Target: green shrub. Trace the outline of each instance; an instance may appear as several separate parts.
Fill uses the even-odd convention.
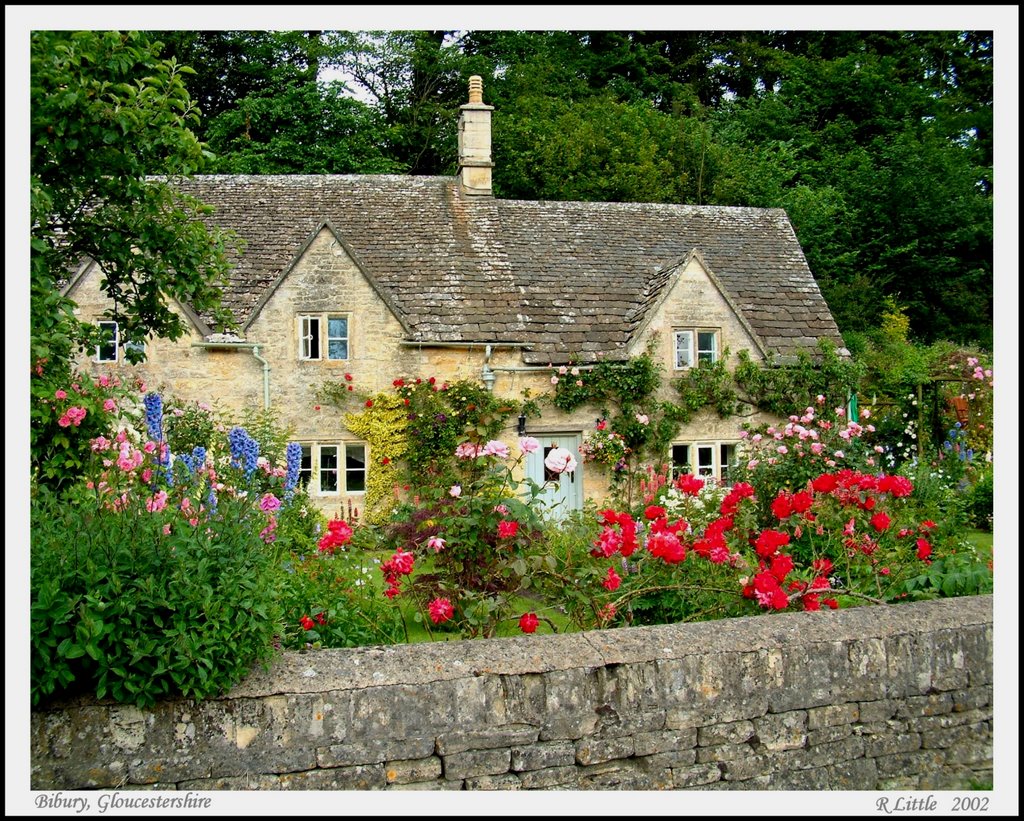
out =
[[[281,596],[284,613],[282,644],[288,648],[301,650],[310,647],[349,647],[402,642],[404,635],[400,611],[377,591],[381,575],[377,564],[362,550],[338,551],[331,555],[320,554],[314,547],[312,553],[292,555],[284,560]]]
[[[32,504],[31,581],[31,692],[34,705],[53,694],[91,690],[97,695],[148,707],[159,698],[178,694],[195,699],[222,693],[241,680],[254,664],[272,656],[281,612],[274,550],[257,535],[265,523],[251,501],[223,493],[215,511],[207,511],[201,523],[189,525],[176,505],[150,512],[142,494],[126,495],[122,505],[82,493],[61,496],[41,488]]]
[[[980,530],[992,533],[993,527],[994,495],[994,473],[990,470],[985,472],[972,488],[969,498],[969,513],[973,526]]]

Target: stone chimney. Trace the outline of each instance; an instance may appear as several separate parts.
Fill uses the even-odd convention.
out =
[[[492,106],[485,105],[482,100],[482,77],[474,75],[469,78],[469,102],[461,106],[458,137],[459,163],[459,176],[462,192],[469,195],[492,196],[491,117]]]

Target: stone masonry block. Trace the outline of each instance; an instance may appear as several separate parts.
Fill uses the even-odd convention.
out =
[[[352,715],[349,739],[356,742],[384,739],[394,740],[417,737],[443,732],[454,726],[454,682],[440,681],[425,686],[399,685],[366,688],[352,692]]]
[[[685,728],[685,729],[638,733],[634,738],[635,752],[636,756],[645,756],[665,752],[691,749],[697,745],[697,728]]]
[[[425,758],[407,760],[389,761],[384,764],[385,777],[388,784],[400,784],[424,782],[442,777],[442,760],[436,756],[430,756]]]
[[[565,738],[576,739],[593,733],[599,724],[594,688],[595,677],[582,668],[549,672],[544,675],[545,697],[545,707],[542,714],[544,722],[540,735],[540,740],[552,740]]]
[[[807,710],[808,724],[808,729],[813,730],[825,727],[852,723],[858,721],[860,714],[860,708],[856,703],[821,706]]]
[[[578,780],[578,769],[574,766],[561,766],[523,772],[519,774],[523,789],[547,789],[558,786],[575,786]]]
[[[465,779],[465,789],[470,790],[518,790],[522,788],[522,782],[518,776],[510,773],[502,775],[484,776]]]
[[[568,766],[575,763],[576,748],[572,741],[559,741],[555,742],[541,742],[532,745],[520,747],[512,747],[511,754],[511,769],[516,772],[535,770],[563,766]]]
[[[702,747],[708,747],[727,744],[741,744],[751,739],[755,734],[754,722],[750,721],[740,721],[701,727],[698,731],[697,738],[698,745]]]
[[[722,771],[716,763],[705,763],[686,768],[672,770],[675,789],[686,789],[698,787],[719,781],[722,777]]]
[[[436,749],[440,755],[448,755],[469,750],[482,750],[527,745],[537,741],[539,731],[538,727],[527,725],[511,725],[503,727],[496,727],[489,729],[447,732],[437,736]]]
[[[589,765],[617,759],[629,758],[634,752],[634,742],[633,737],[623,737],[603,740],[594,738],[582,739],[576,743],[576,761],[582,765]]]
[[[502,774],[509,772],[511,752],[508,748],[496,750],[468,751],[444,756],[444,777],[449,780],[459,780],[477,776]]]
[[[798,710],[785,713],[770,714],[754,720],[754,729],[758,740],[763,748],[772,751],[779,751],[802,748],[807,744],[807,712]]]
[[[324,747],[316,749],[318,767],[324,768],[355,765],[379,763],[391,760],[406,760],[424,758],[434,754],[435,738],[431,736],[415,738],[403,739],[396,741],[384,739]]]

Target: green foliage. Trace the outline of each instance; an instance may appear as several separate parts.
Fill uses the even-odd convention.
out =
[[[726,348],[721,357],[713,363],[701,360],[696,367],[689,368],[685,374],[672,382],[680,398],[679,405],[680,409],[679,418],[682,422],[688,422],[694,414],[706,407],[712,407],[722,419],[738,413],[738,397],[733,385],[733,376],[726,367],[730,351]]]
[[[308,647],[347,647],[398,643],[404,638],[400,613],[376,592],[380,569],[369,560],[369,554],[359,551],[337,551],[330,555],[317,553],[315,545],[310,545],[311,549],[301,553],[294,551],[281,563],[283,571],[281,599],[284,615],[283,647],[302,650]]]
[[[763,410],[780,415],[786,415],[794,409],[814,406],[819,395],[829,396],[835,401],[845,401],[845,397],[856,390],[863,371],[862,367],[855,359],[840,356],[834,344],[823,338],[818,343],[819,356],[813,358],[802,350],[798,355],[796,362],[791,364],[759,363],[752,360],[748,352],[743,350],[738,353],[739,362],[733,376],[737,384],[751,401]]]
[[[259,445],[260,456],[264,457],[272,464],[283,464],[285,460],[285,450],[295,431],[292,427],[282,425],[279,411],[273,408],[248,407],[243,412],[239,423]]]
[[[77,31],[35,31],[31,38],[31,230],[32,362],[46,358],[53,367],[66,361],[76,347],[91,344],[91,331],[73,316],[73,303],[59,295],[59,286],[89,258],[102,266],[101,288],[113,305],[106,316],[117,322],[122,340],[141,344],[149,335],[178,339],[185,327],[166,301],[175,298],[226,327],[233,320],[220,306],[220,288],[227,270],[228,237],[202,224],[208,208],[176,191],[168,178],[195,173],[203,162],[203,148],[190,129],[199,118],[183,82],[188,69],[158,57],[158,46],[139,33]],[[129,358],[137,355],[133,349],[125,349]]]
[[[92,690],[98,696],[149,707],[158,699],[175,695],[198,699],[222,693],[242,679],[255,663],[270,658],[280,616],[274,554],[256,535],[262,524],[252,513],[252,502],[224,494],[207,527],[190,527],[171,506],[150,514],[141,495],[135,495],[118,511],[94,495],[59,496],[41,487],[32,504],[31,584],[32,698],[34,705],[53,694]]]
[[[206,449],[210,448],[217,438],[218,414],[210,405],[196,401],[184,402],[172,398],[164,404],[163,428],[167,445],[173,454],[191,454],[194,448],[199,447]],[[250,430],[250,434],[259,439],[255,432]]]
[[[993,528],[994,496],[994,472],[988,469],[973,486],[970,493],[969,504],[969,514],[973,526],[983,531],[992,532]]]
[[[905,593],[910,600],[989,594],[993,592],[993,576],[991,568],[966,544],[962,542],[960,551],[953,551],[933,561],[920,573],[907,580],[905,584]]]

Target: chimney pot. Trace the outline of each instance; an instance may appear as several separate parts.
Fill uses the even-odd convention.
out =
[[[469,103],[473,104],[474,103],[481,104],[483,101],[482,97],[483,89],[483,84],[482,77],[478,75],[474,75],[469,78]]]

